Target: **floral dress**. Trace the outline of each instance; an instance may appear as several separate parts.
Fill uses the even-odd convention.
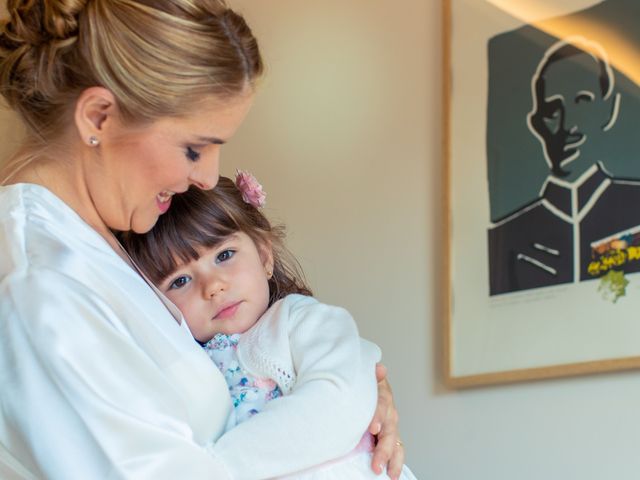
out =
[[[227,431],[263,410],[266,403],[283,395],[281,390],[272,379],[264,378],[257,378],[251,375],[239,365],[237,354],[237,347],[241,334],[217,334],[202,347],[222,373],[226,381],[234,408],[227,424]]]

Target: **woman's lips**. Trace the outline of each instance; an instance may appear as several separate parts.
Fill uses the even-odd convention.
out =
[[[230,317],[234,316],[241,302],[236,302],[232,304],[223,308],[219,311],[217,313],[214,317],[214,319],[218,319],[218,320],[230,318]]]
[[[162,215],[163,214],[167,212],[171,204],[172,196],[173,195],[159,195],[157,196],[156,197],[156,202],[159,209]]]

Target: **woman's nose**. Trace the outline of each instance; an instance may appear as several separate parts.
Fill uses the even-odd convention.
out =
[[[203,190],[209,190],[214,188],[218,181],[219,175],[219,148],[217,148],[205,158],[200,159],[195,165],[189,179],[191,184]]]

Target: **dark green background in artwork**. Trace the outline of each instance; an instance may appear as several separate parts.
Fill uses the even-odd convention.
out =
[[[518,29],[495,36],[488,43],[489,83],[487,118],[487,142],[488,180],[491,220],[495,221],[538,198],[541,186],[550,173],[543,154],[542,145],[527,127],[526,117],[532,108],[531,80],[541,59],[548,48],[559,40],[536,27],[528,25]],[[621,94],[620,112],[616,123],[596,147],[595,152],[606,168],[616,178],[640,178],[640,88],[612,65],[615,79],[615,90]],[[640,0],[606,0],[592,7],[565,17],[567,24],[587,18],[595,25],[603,26],[586,32],[574,32],[592,41],[599,42],[607,52],[606,38],[599,38],[599,32],[612,28],[640,49]]]

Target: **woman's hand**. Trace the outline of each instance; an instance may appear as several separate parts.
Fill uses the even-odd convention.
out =
[[[386,465],[387,473],[390,478],[395,480],[399,477],[404,461],[404,449],[399,437],[398,426],[398,413],[394,404],[391,388],[386,378],[387,371],[383,364],[376,364],[376,377],[378,381],[378,402],[375,413],[369,428],[369,432],[377,437],[377,442],[373,454],[372,469],[377,474],[381,474]]]

